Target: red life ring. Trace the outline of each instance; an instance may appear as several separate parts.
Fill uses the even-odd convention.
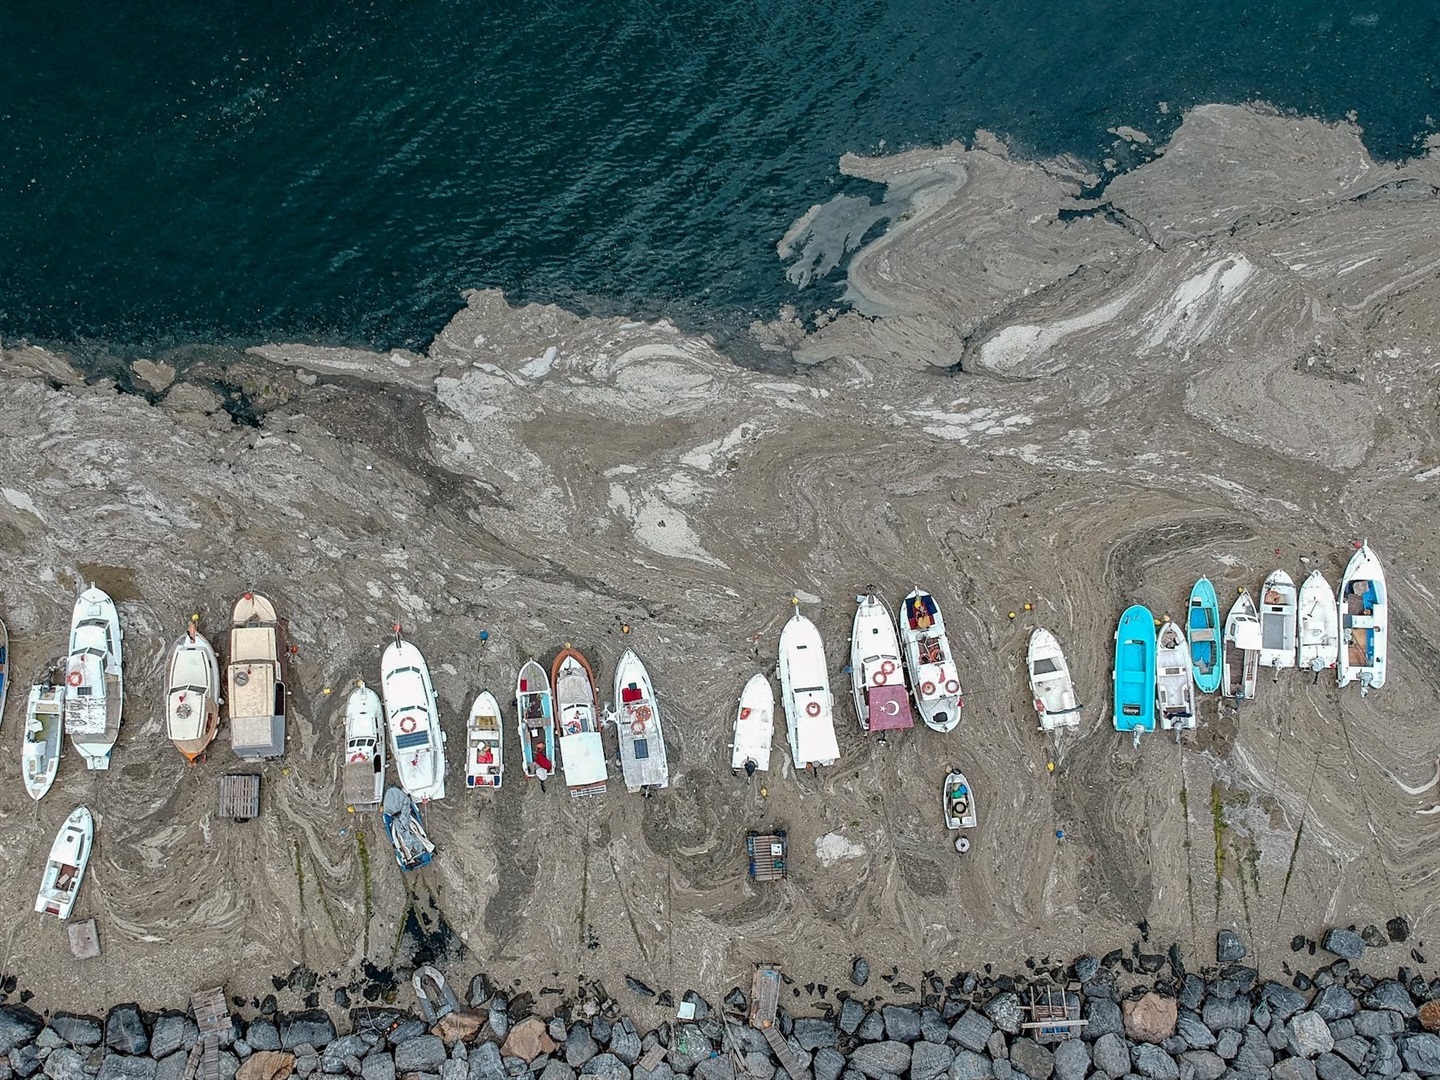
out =
[[[882,686],[886,684],[886,673],[882,664],[881,669],[874,674],[872,678],[872,684],[876,686]]]
[[[644,735],[646,726],[642,720],[636,719],[631,723],[631,731],[633,735],[638,736]]]
[[[571,735],[580,733],[581,729],[581,724],[577,721],[571,721],[566,723],[565,727],[566,733]]]
[[[820,705],[818,702],[811,700],[806,707],[806,712],[809,716],[814,717],[819,716],[822,710]]]
[[[751,714],[751,709],[748,707],[741,707],[739,714],[739,718],[742,720],[748,719]]]
[[[888,675],[894,672],[895,667],[894,661],[886,660],[882,662],[880,670],[884,675]]]
[[[359,763],[364,761],[366,756],[363,752],[356,752],[351,754],[349,759],[350,763]]]
[[[401,718],[399,725],[401,732],[406,733],[410,733],[414,731],[417,725],[414,716],[407,715]]]
[[[1042,714],[1046,712],[1046,708],[1044,703],[1041,699],[1037,697],[1034,702],[1034,706],[1037,712]]]
[[[922,684],[921,693],[923,697],[932,697],[936,692],[936,685],[932,682],[926,682]]]
[[[958,692],[960,688],[959,680],[951,679],[945,683],[945,688],[947,692],[953,694]]]
[[[84,680],[84,676],[81,668],[75,668],[68,673],[66,679],[67,684],[71,687],[77,688],[81,686]]]

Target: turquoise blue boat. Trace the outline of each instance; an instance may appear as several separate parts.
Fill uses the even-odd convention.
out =
[[[1187,632],[1191,654],[1191,661],[1196,687],[1203,693],[1214,693],[1219,690],[1222,674],[1220,648],[1220,615],[1217,596],[1213,585],[1206,576],[1197,581],[1190,594],[1188,611]]]
[[[1116,655],[1114,673],[1114,725],[1117,730],[1133,732],[1137,745],[1141,733],[1155,731],[1155,691],[1157,642],[1154,616],[1144,605],[1131,605],[1121,616],[1116,634]]]

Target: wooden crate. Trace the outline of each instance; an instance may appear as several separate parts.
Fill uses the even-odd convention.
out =
[[[238,822],[246,822],[258,816],[260,811],[260,795],[261,777],[256,774],[227,774],[219,778],[218,813],[220,817],[233,819]]]

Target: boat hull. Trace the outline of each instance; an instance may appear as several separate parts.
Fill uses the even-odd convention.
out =
[[[550,681],[557,724],[560,732],[559,746],[561,767],[567,788],[573,797],[604,793],[608,782],[608,770],[601,735],[595,674],[587,659],[577,650],[566,648],[555,659],[551,667]]]
[[[899,639],[917,709],[923,722],[934,731],[947,732],[954,730],[960,721],[963,708],[963,693],[941,611],[932,595],[918,588],[907,595],[901,606],[896,622]]]
[[[123,717],[124,685],[123,681],[122,630],[115,605],[109,596],[92,584],[79,596],[74,607],[66,674],[65,729],[89,770],[108,770]]]
[[[283,662],[286,649],[281,625],[274,605],[264,595],[251,591],[241,595],[232,611],[229,653],[225,688],[232,750],[242,761],[259,761],[279,758],[284,754],[288,705]]]
[[[218,659],[210,642],[193,628],[178,639],[172,649],[167,679],[166,702],[167,732],[176,749],[193,764],[206,750],[217,734],[220,716],[220,669]]]
[[[731,770],[768,771],[772,745],[774,721],[774,691],[766,675],[757,673],[751,677],[742,691],[738,702],[731,753]]]
[[[857,607],[852,626],[850,658],[852,699],[861,730],[866,732],[900,730],[913,727],[914,723],[905,686],[905,674],[893,616],[880,598],[872,593],[857,598]]]
[[[1027,649],[1027,667],[1033,704],[1041,730],[1049,732],[1062,728],[1077,727],[1081,719],[1081,709],[1068,666],[1057,638],[1048,629],[1038,628],[1032,632]]]
[[[1263,668],[1277,669],[1295,667],[1297,662],[1296,628],[1297,624],[1297,592],[1292,578],[1282,570],[1276,570],[1269,575],[1262,586],[1259,609],[1261,628],[1261,645],[1258,663]]]
[[[942,809],[947,828],[954,830],[975,827],[978,823],[978,812],[974,801],[973,792],[964,774],[953,769],[947,776],[942,791]]]
[[[1358,681],[1366,691],[1383,687],[1386,677],[1388,646],[1388,592],[1381,563],[1366,543],[1352,556],[1342,580],[1337,608],[1340,637],[1337,661],[1337,681],[1341,687]]]
[[[1261,636],[1258,612],[1248,591],[1242,591],[1227,615],[1223,645],[1222,674],[1222,696],[1240,700],[1254,699],[1257,690]]]
[[[627,789],[632,792],[667,788],[669,783],[667,751],[665,747],[660,709],[648,671],[636,653],[627,649],[615,666],[614,695],[620,761]]]
[[[421,803],[445,798],[445,737],[440,725],[437,700],[427,663],[414,643],[398,638],[385,648],[381,664],[382,690],[390,752],[401,788],[411,797]]]
[[[342,768],[342,790],[346,804],[353,809],[368,810],[379,806],[383,797],[387,748],[385,738],[383,705],[375,691],[361,681],[352,690],[347,700],[345,723],[346,738]]]
[[[544,669],[535,660],[528,660],[520,669],[517,678],[516,698],[517,714],[517,729],[522,755],[522,771],[526,777],[543,782],[555,773],[555,762],[558,755],[554,718],[554,706],[549,679]]]
[[[1166,619],[1157,634],[1156,667],[1156,714],[1162,730],[1181,730],[1194,729],[1197,723],[1190,649],[1183,630],[1176,622]]]
[[[778,670],[792,761],[796,769],[833,765],[839,758],[839,750],[834,728],[834,707],[821,637],[815,625],[797,610],[780,634]]]
[[[1220,689],[1222,674],[1221,654],[1223,633],[1218,600],[1214,587],[1208,578],[1202,577],[1197,581],[1190,594],[1187,613],[1186,634],[1191,656],[1192,675],[1196,688],[1202,693],[1215,693]]]
[[[89,809],[81,805],[66,819],[52,845],[34,908],[37,913],[53,915],[62,920],[69,918],[81,887],[93,845],[94,825],[93,818]]]
[[[503,742],[503,717],[497,699],[488,691],[481,691],[472,705],[467,724],[467,787],[474,789],[497,790],[502,787],[504,765]]]
[[[63,746],[63,711],[66,686],[63,677],[64,667],[58,664],[50,670],[48,680],[32,685],[27,700],[25,729],[22,740],[22,776],[30,798],[38,801],[49,791],[56,777]]]
[[[1299,667],[1316,673],[1337,667],[1339,648],[1339,620],[1336,594],[1320,570],[1311,573],[1301,585],[1297,606],[1297,661]]]
[[[1112,676],[1114,688],[1113,724],[1117,730],[1127,732],[1153,732],[1155,728],[1155,703],[1156,643],[1155,620],[1150,610],[1142,605],[1133,605],[1122,614],[1115,636],[1116,656]]]
[[[425,831],[421,809],[414,799],[398,787],[391,787],[384,792],[382,819],[387,835],[391,842],[397,864],[403,872],[412,872],[427,866],[432,860],[435,848]]]

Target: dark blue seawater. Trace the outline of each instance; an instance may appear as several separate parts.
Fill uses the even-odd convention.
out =
[[[1333,119],[1354,110],[1375,154],[1409,155],[1439,116],[1440,10],[1433,2],[1114,0],[794,0],[463,3],[451,0],[132,3],[100,5],[6,3],[0,11],[0,335],[157,348],[186,342],[302,339],[395,345],[424,343],[455,311],[462,288],[498,285],[514,299],[556,301],[578,310],[666,313],[689,325],[739,324],[789,301],[815,306],[831,298],[824,286],[802,294],[786,281],[773,245],[796,216],[845,187],[835,168],[840,154],[938,143],[990,127],[1031,153],[1104,157],[1118,123],[1166,136],[1188,104],[1255,99]]]

